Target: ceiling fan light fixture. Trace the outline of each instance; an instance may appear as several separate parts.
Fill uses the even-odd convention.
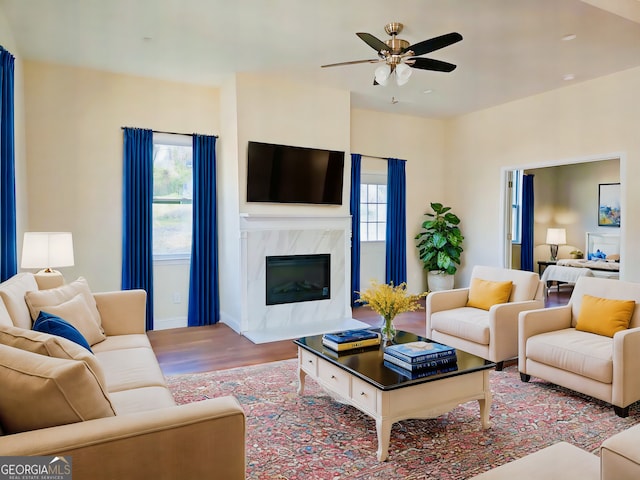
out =
[[[411,69],[408,65],[404,64],[400,64],[395,68],[396,76],[396,81],[399,86],[405,85],[408,81],[412,73]]]
[[[386,65],[383,65],[376,68],[375,73],[375,81],[379,84],[383,86],[385,86],[388,82],[389,77],[391,72],[390,67]]]

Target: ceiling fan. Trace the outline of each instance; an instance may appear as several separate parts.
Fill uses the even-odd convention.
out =
[[[393,22],[385,25],[385,32],[392,37],[384,42],[369,33],[356,33],[356,35],[371,47],[378,52],[378,59],[359,60],[322,65],[322,68],[363,63],[376,63],[385,62],[384,66],[378,67],[375,72],[374,85],[385,85],[392,74],[395,72],[398,85],[404,85],[408,80],[411,74],[411,68],[444,72],[452,72],[457,66],[453,64],[433,59],[420,57],[420,56],[443,48],[462,40],[462,35],[456,32],[449,33],[410,45],[408,41],[396,37],[403,29],[403,23]]]

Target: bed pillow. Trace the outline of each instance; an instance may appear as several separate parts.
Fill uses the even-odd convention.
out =
[[[75,327],[86,339],[90,346],[102,341],[106,338],[101,323],[101,319],[94,299],[87,282],[81,276],[78,280],[54,289],[31,291],[26,293],[25,297],[31,316],[34,321],[38,318],[40,312],[44,311],[62,318]]]
[[[0,344],[1,344],[43,355],[58,358],[84,361],[97,377],[102,386],[106,386],[106,381],[103,370],[96,357],[85,348],[63,337],[17,327],[8,327],[0,326]]]
[[[470,285],[467,306],[488,310],[494,305],[508,302],[511,292],[513,286],[512,281],[493,281],[477,278],[473,278]]]
[[[631,318],[634,312],[635,304],[635,300],[620,300],[596,297],[589,295],[583,295],[576,325],[576,330],[588,332],[609,337],[613,337],[616,332],[626,330],[629,326]]]
[[[10,385],[10,388],[0,388],[0,419],[5,435],[116,415],[107,393],[97,380],[85,362],[75,360],[50,357],[0,344],[0,385]]]

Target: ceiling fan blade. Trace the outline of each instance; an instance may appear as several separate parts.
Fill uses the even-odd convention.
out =
[[[447,34],[417,43],[406,48],[403,52],[413,51],[413,54],[417,56],[432,52],[458,42],[463,39],[462,35],[456,32]]]
[[[426,58],[410,58],[405,63],[410,66],[414,68],[420,69],[437,71],[444,72],[449,72],[453,71],[456,67],[456,65],[446,62],[438,60]]]
[[[330,67],[348,65],[366,63],[377,63],[382,60],[378,59],[370,59],[366,60],[362,60],[352,61],[342,62],[324,65],[321,66],[321,68],[325,68]]]
[[[368,33],[357,33],[355,34],[372,48],[378,52],[384,51],[389,51],[389,46],[385,43],[372,35]]]

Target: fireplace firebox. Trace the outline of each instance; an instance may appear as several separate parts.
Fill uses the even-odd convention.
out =
[[[266,256],[266,305],[272,305],[330,299],[330,254],[315,254],[311,255]]]

